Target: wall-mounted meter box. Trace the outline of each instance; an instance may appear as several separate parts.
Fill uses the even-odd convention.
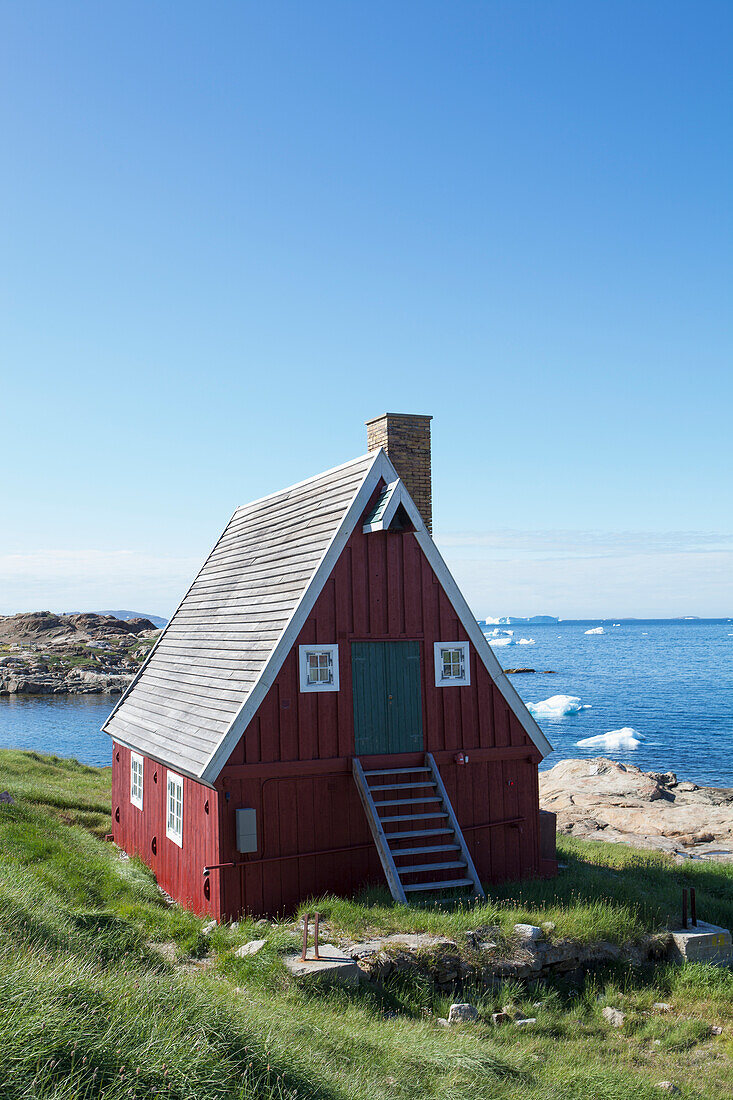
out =
[[[249,853],[257,851],[257,835],[256,810],[249,808],[238,808],[236,812],[236,848],[241,853]]]

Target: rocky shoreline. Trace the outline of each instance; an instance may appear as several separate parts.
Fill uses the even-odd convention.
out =
[[[19,695],[120,694],[127,688],[161,632],[145,618],[122,620],[113,616],[88,613],[59,616],[48,611],[0,618],[0,696]]]
[[[601,757],[583,760],[572,759],[562,761],[549,770],[540,772],[540,802],[542,809],[556,813],[558,833],[582,839],[624,843],[640,848],[668,853],[681,862],[690,859],[733,861],[733,788],[708,787],[677,779],[674,773],[644,772],[634,765],[626,765]]]

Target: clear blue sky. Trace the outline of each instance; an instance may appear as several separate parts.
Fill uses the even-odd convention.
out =
[[[731,6],[726,2],[359,2],[0,2],[0,249],[0,401],[3,474],[0,483],[0,613],[39,608],[118,607],[168,614],[236,505],[353,457],[365,449],[363,420],[387,410],[433,413],[435,538],[478,615],[552,613],[564,616],[733,614],[731,294]]]

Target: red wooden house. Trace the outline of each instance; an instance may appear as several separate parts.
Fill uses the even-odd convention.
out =
[[[217,918],[286,911],[307,897],[327,892],[350,893],[369,882],[386,880],[396,899],[454,891],[481,894],[481,883],[554,873],[554,835],[541,838],[537,767],[550,746],[504,673],[431,538],[430,417],[389,414],[368,423],[369,453],[344,465],[237,509],[160,639],[104,726],[113,739],[113,835],[117,844],[153,868],[161,886],[184,905]]]

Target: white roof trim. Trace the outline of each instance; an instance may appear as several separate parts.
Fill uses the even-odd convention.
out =
[[[543,757],[553,751],[553,747],[544,735],[501,666],[431,537],[423,525],[423,529],[415,531],[415,536],[428,561],[445,591],[479,656],[487,670],[522,726]],[[413,523],[415,518],[408,512]]]
[[[340,525],[323,555],[289,621],[283,630],[256,682],[223,738],[203,769],[201,779],[206,783],[213,783],[228,760],[239,739],[251,721],[277,676],[334,568],[338,559],[380,480],[390,481],[396,479],[396,472],[381,448],[376,454],[350,504]]]

